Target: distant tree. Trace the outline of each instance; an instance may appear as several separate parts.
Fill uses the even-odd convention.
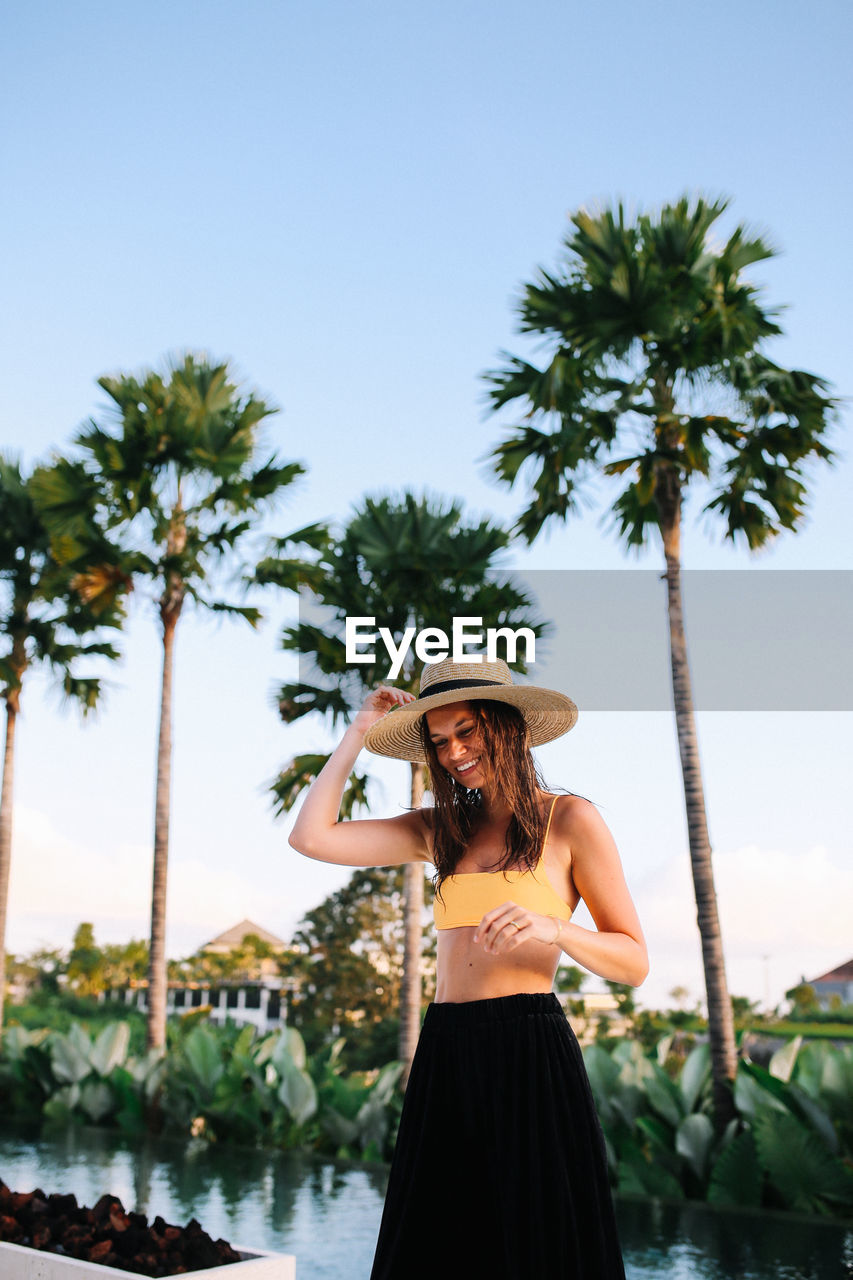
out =
[[[106,978],[103,954],[95,942],[93,925],[89,922],[80,923],[75,932],[66,970],[69,988],[79,995],[94,995],[106,988]]]
[[[732,1004],[733,1016],[736,1022],[740,1022],[753,1019],[757,1012],[757,1004],[747,997],[739,996],[732,996],[731,999]]]
[[[606,985],[616,1000],[619,1014],[628,1017],[634,1014],[635,1008],[634,988],[630,985],[606,980]]]
[[[25,955],[17,956],[11,955],[7,956],[7,975],[11,982],[22,989],[26,1000],[36,993],[46,996],[56,996],[60,991],[60,979],[64,978],[67,961],[67,954],[63,949],[41,947]]]
[[[119,574],[98,560],[104,546],[92,540],[86,564],[69,553],[61,563],[55,558],[49,532],[36,502],[36,486],[33,477],[25,477],[16,461],[0,455],[0,695],[5,705],[5,742],[0,812],[0,1035],[5,994],[5,938],[13,831],[13,785],[16,729],[24,684],[31,670],[40,667],[49,671],[65,698],[77,704],[85,715],[94,709],[101,691],[100,678],[79,673],[94,658],[116,659],[118,652],[103,636],[104,631],[121,625],[120,593],[124,584]],[[89,585],[85,601],[79,589],[84,567]],[[85,503],[86,491],[76,493],[79,502]],[[51,469],[44,469],[42,475],[52,475]]]
[[[259,980],[264,972],[264,966],[263,961],[276,960],[276,952],[271,944],[263,940],[256,934],[248,933],[230,953],[230,973],[235,974],[241,974],[245,980]]]
[[[782,531],[800,527],[806,509],[808,464],[833,459],[825,438],[835,404],[824,381],[807,371],[783,369],[767,356],[765,342],[782,331],[744,272],[773,253],[765,241],[739,225],[724,239],[716,230],[727,203],[696,197],[629,219],[622,206],[572,215],[563,267],[557,272],[543,271],[523,289],[518,311],[521,330],[544,340],[550,351],[543,366],[507,354],[502,368],[488,375],[492,408],[521,405],[524,419],[492,453],[496,475],[510,487],[526,474],[531,495],[516,528],[531,543],[551,519],[563,520],[578,510],[580,484],[589,476],[622,477],[625,482],[610,511],[626,547],[638,550],[652,534],[662,549],[666,567],[672,685],[708,1005],[716,1125],[721,1129],[735,1115],[731,1087],[736,1067],[736,1049],[719,922],[694,714],[681,592],[682,509],[687,492],[699,489],[705,515],[718,521],[725,536],[756,551]]]
[[[176,630],[187,600],[201,608],[236,616],[256,626],[260,616],[257,608],[221,599],[224,570],[248,572],[243,549],[260,515],[305,469],[297,462],[279,463],[274,456],[259,458],[260,426],[276,409],[253,393],[243,394],[235,384],[227,365],[189,354],[169,365],[165,375],[147,370],[139,377],[123,374],[98,380],[112,403],[112,418],[105,426],[94,421],[76,437],[84,458],[43,479],[39,501],[59,537],[69,529],[82,542],[91,531],[75,498],[87,485],[97,493],[99,526],[113,540],[126,571],[151,587],[162,633],[163,654],[157,768],[148,1000],[148,1043],[155,1048],[165,1045],[166,1009],[166,975],[165,936],[171,787],[173,658]]]
[[[806,1018],[819,1009],[816,992],[814,986],[803,981],[785,992],[785,997],[790,1003],[791,1007],[790,1016],[794,1018]]]
[[[587,971],[577,966],[569,964],[560,964],[556,972],[555,985],[557,991],[561,993],[569,993],[580,992],[583,985],[589,975]]]
[[[147,975],[149,959],[149,943],[143,939],[132,939],[128,942],[119,944],[105,944],[101,949],[103,960],[106,984],[110,988],[122,988],[134,983],[140,983]]]
[[[359,1042],[370,1041],[378,1026],[397,1020],[403,975],[404,893],[404,867],[356,869],[346,884],[305,915],[296,932],[285,972],[290,991],[289,1018],[304,1034],[312,1048],[341,1036],[350,1038],[357,1031]],[[427,884],[422,877],[422,930]]]

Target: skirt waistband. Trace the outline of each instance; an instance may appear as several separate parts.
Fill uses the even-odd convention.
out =
[[[423,1024],[425,1029],[438,1030],[458,1028],[489,1022],[504,1022],[527,1017],[564,1017],[563,1009],[556,995],[551,993],[523,993],[459,1003],[450,1002],[430,1003],[427,1008]]]

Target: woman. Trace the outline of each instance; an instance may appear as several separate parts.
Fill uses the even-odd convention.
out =
[[[421,860],[436,869],[437,997],[428,1008],[407,1087],[371,1280],[416,1280],[421,1277],[503,1280],[619,1280],[624,1274],[612,1207],[603,1140],[577,1042],[551,989],[561,953],[603,978],[638,986],[648,973],[647,950],[612,837],[593,805],[577,795],[548,793],[529,749],[559,736],[574,725],[578,711],[569,697],[551,690],[514,685],[506,663],[457,664],[447,660],[425,667],[419,697],[385,686],[370,694],[306,797],[289,840],[293,847],[312,858],[344,865],[383,866]],[[363,745],[378,753],[428,763],[434,805],[386,819],[338,822],[342,790]],[[591,913],[595,931],[570,922],[581,897]]]

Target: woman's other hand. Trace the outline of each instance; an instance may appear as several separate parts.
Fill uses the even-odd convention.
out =
[[[563,922],[554,917],[533,912],[509,901],[484,915],[473,937],[474,942],[480,942],[488,954],[506,954],[526,942],[537,941],[550,945],[558,942]]]

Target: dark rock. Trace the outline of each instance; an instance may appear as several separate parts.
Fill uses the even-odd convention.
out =
[[[79,1206],[74,1195],[46,1194],[40,1187],[29,1193],[13,1192],[0,1180],[0,1240],[118,1268],[125,1272],[155,1278],[179,1275],[240,1261],[240,1256],[224,1239],[214,1241],[194,1218],[184,1228],[168,1223],[159,1214],[149,1226],[145,1214],[126,1211],[117,1197],[105,1193],[91,1208]]]

